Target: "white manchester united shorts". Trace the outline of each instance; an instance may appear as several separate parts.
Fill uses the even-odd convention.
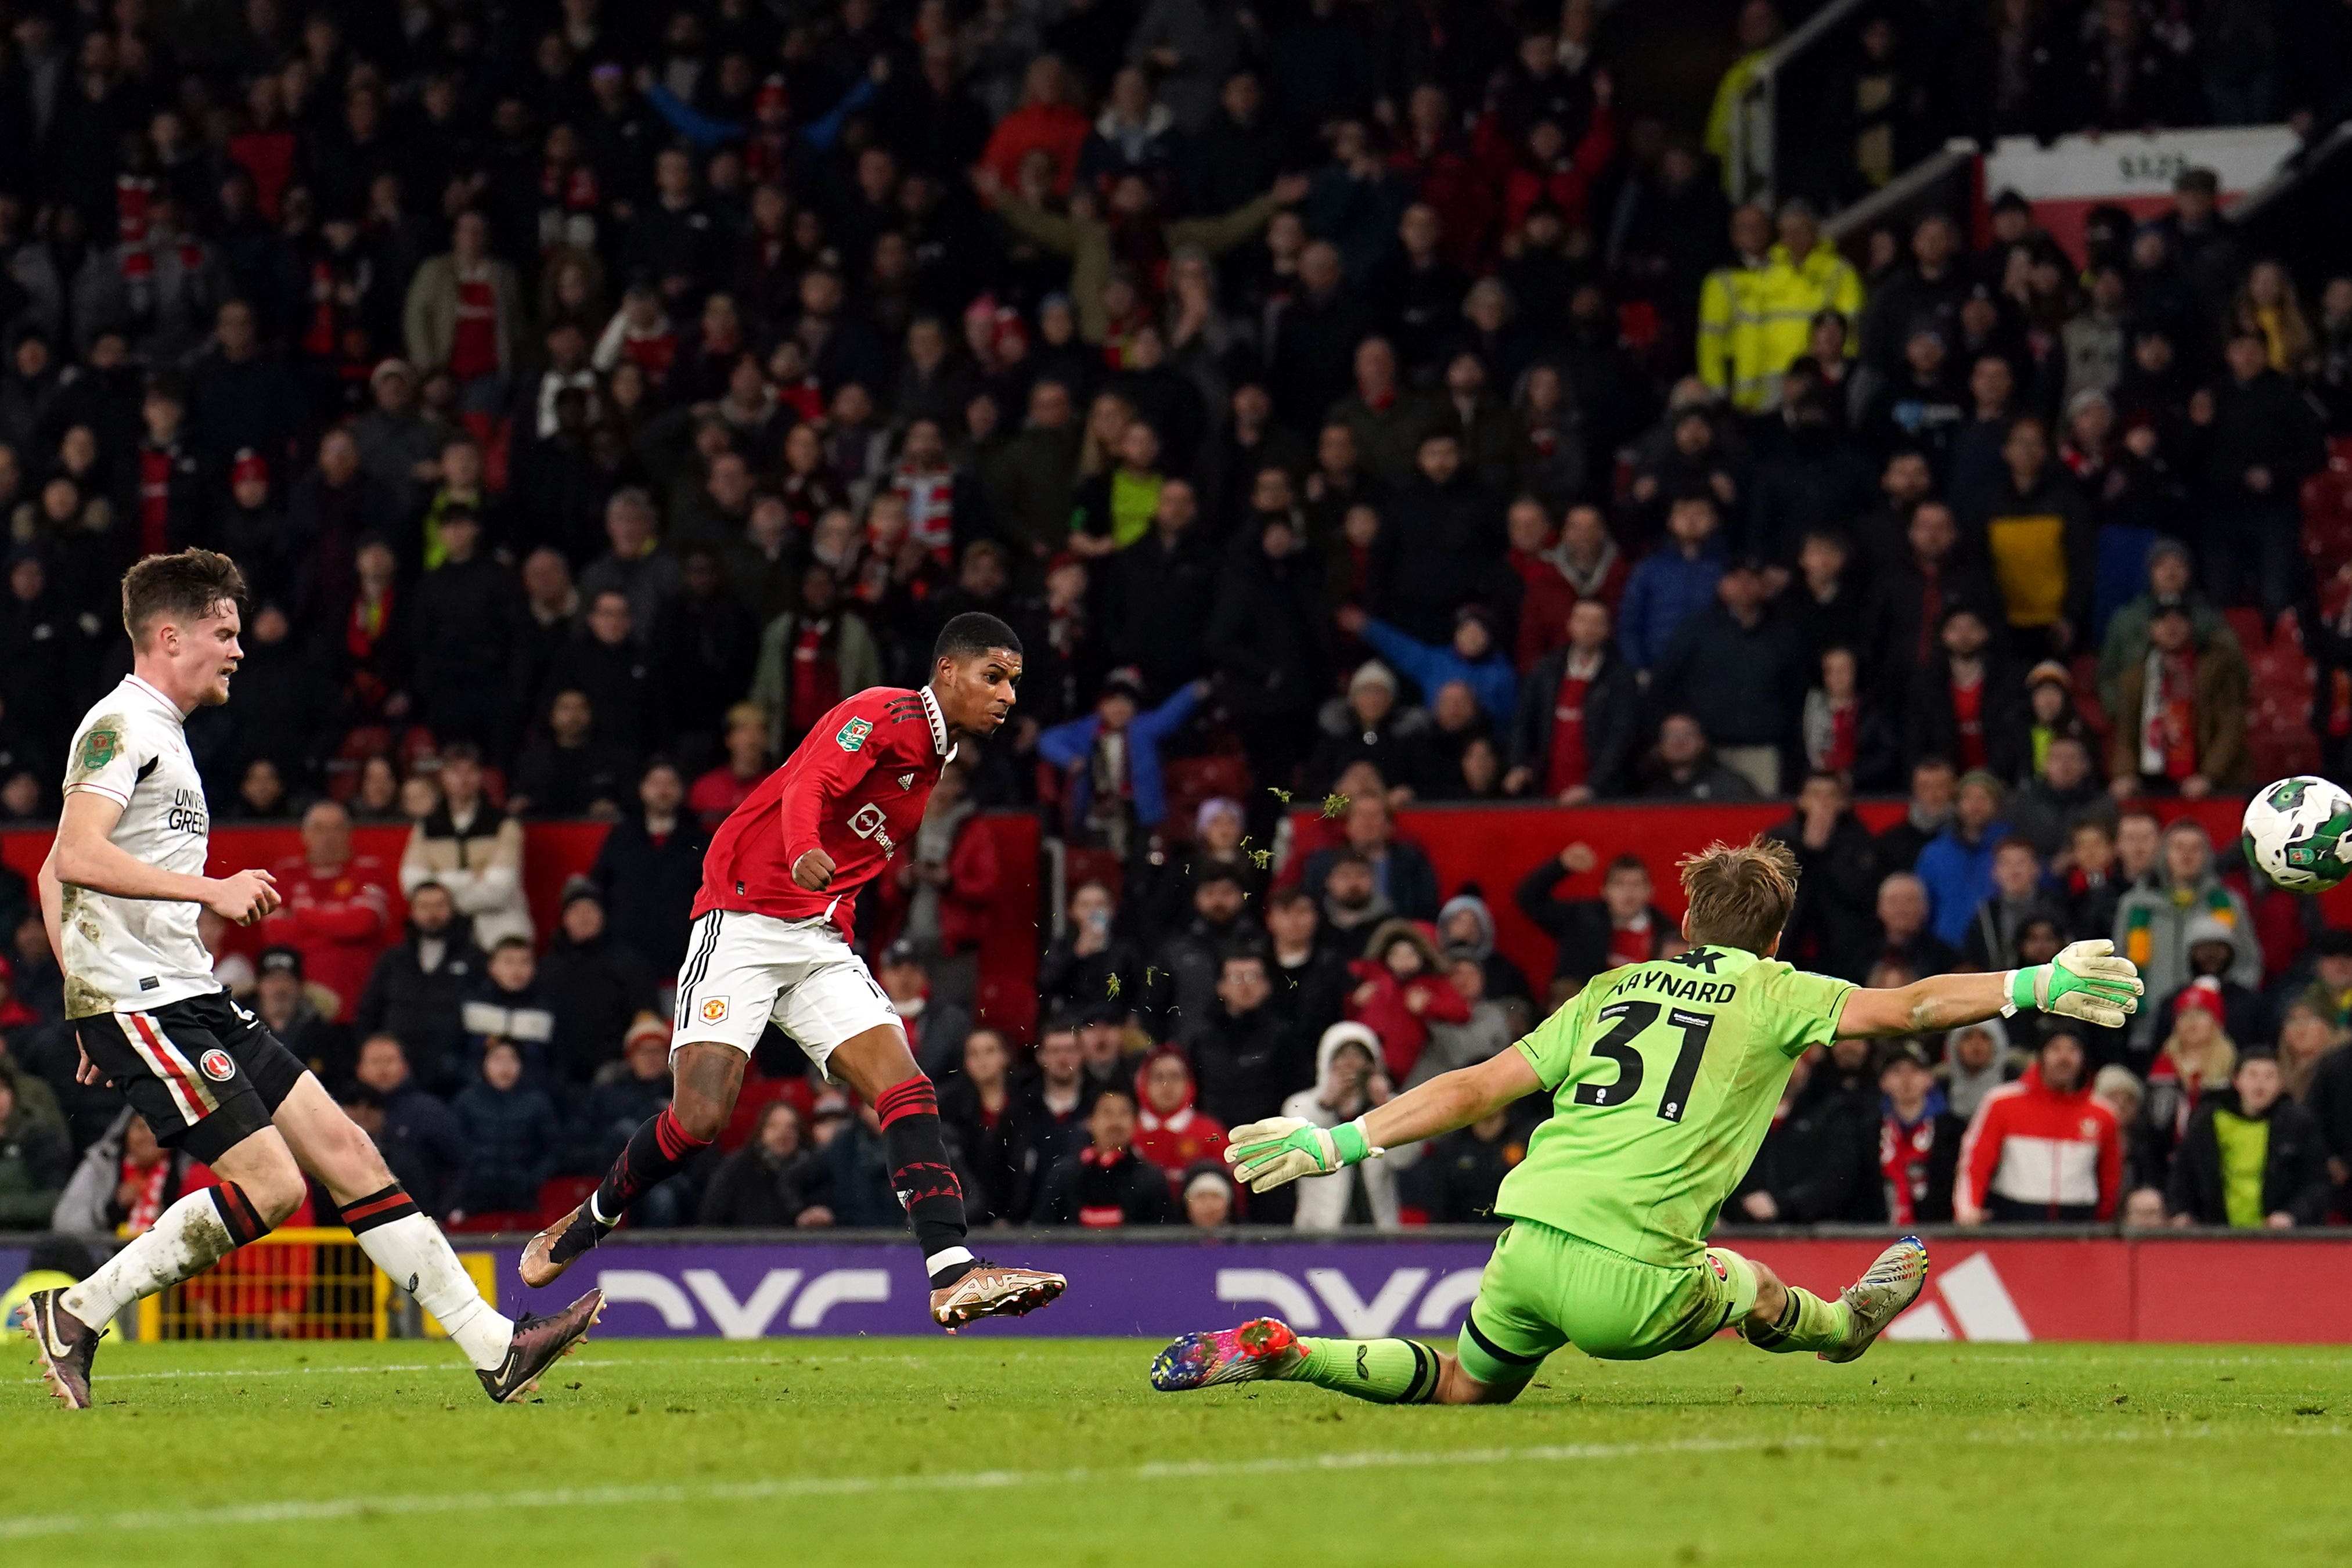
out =
[[[904,1028],[870,971],[828,919],[789,922],[753,913],[713,910],[695,923],[678,978],[671,1051],[692,1042],[724,1042],[750,1055],[770,1019],[823,1071],[836,1046],[876,1027]]]

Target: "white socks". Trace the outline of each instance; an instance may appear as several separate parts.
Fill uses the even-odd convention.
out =
[[[240,1245],[224,1220],[212,1189],[184,1195],[163,1213],[152,1227],[131,1241],[104,1264],[68,1291],[62,1301],[67,1311],[91,1328],[103,1330],[120,1312],[134,1301],[203,1271]]]
[[[513,1323],[486,1301],[440,1229],[425,1214],[413,1212],[398,1219],[359,1231],[355,1239],[395,1286],[408,1291],[440,1324],[478,1369],[493,1370],[504,1363],[513,1333]]]

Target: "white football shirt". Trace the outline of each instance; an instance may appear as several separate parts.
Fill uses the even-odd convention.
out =
[[[123,810],[110,836],[113,843],[143,862],[186,874],[203,875],[207,863],[209,815],[202,783],[186,743],[182,712],[150,684],[131,674],[90,709],[74,733],[64,784],[65,791],[87,790],[119,803]],[[139,1011],[221,989],[198,934],[199,904],[190,902],[121,899],[68,884],[63,889],[62,956],[68,1018]]]

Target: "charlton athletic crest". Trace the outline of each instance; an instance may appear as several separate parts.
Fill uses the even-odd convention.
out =
[[[226,1051],[216,1048],[204,1052],[199,1061],[200,1069],[206,1077],[215,1082],[225,1082],[233,1078],[235,1071],[234,1062]]]
[[[852,718],[845,723],[836,736],[836,743],[845,752],[858,752],[872,731],[873,724],[861,718]]]

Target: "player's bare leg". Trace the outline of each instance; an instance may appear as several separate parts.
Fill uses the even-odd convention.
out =
[[[253,1132],[211,1164],[220,1185],[184,1196],[99,1269],[72,1288],[35,1293],[27,1301],[27,1325],[42,1372],[58,1397],[71,1408],[88,1408],[91,1401],[89,1374],[96,1346],[115,1316],[132,1302],[200,1273],[234,1250],[265,1235],[299,1208],[307,1189],[295,1158],[276,1128]]]
[[[677,1046],[672,1057],[674,1089],[672,1103],[639,1127],[594,1194],[570,1213],[533,1237],[521,1256],[518,1270],[526,1284],[536,1289],[552,1282],[577,1259],[617,1226],[629,1206],[646,1192],[675,1174],[717,1140],[732,1113],[749,1061],[742,1050],[719,1041],[692,1041]]]
[[[1928,1254],[1923,1241],[1906,1235],[1884,1250],[1864,1273],[1831,1302],[1801,1287],[1787,1286],[1762,1265],[1748,1260],[1759,1277],[1756,1306],[1739,1326],[1739,1333],[1758,1348],[1777,1353],[1812,1350],[1824,1361],[1842,1363],[1858,1359],[1893,1321],[1919,1297],[1928,1275]]]
[[[301,1167],[321,1182],[370,1260],[434,1317],[471,1362],[490,1398],[502,1403],[520,1399],[552,1364],[583,1343],[603,1308],[602,1291],[591,1291],[557,1314],[509,1320],[486,1301],[445,1236],[394,1178],[372,1140],[333,1103],[314,1076],[305,1073],[272,1118]]]
[[[984,1316],[1019,1316],[1052,1301],[1067,1288],[1062,1275],[976,1259],[965,1245],[967,1230],[961,1187],[948,1160],[934,1088],[914,1061],[902,1031],[893,1024],[868,1029],[834,1049],[826,1068],[875,1107],[881,1121],[895,1192],[906,1208],[924,1256],[930,1289],[929,1309],[934,1321],[950,1330]]]

